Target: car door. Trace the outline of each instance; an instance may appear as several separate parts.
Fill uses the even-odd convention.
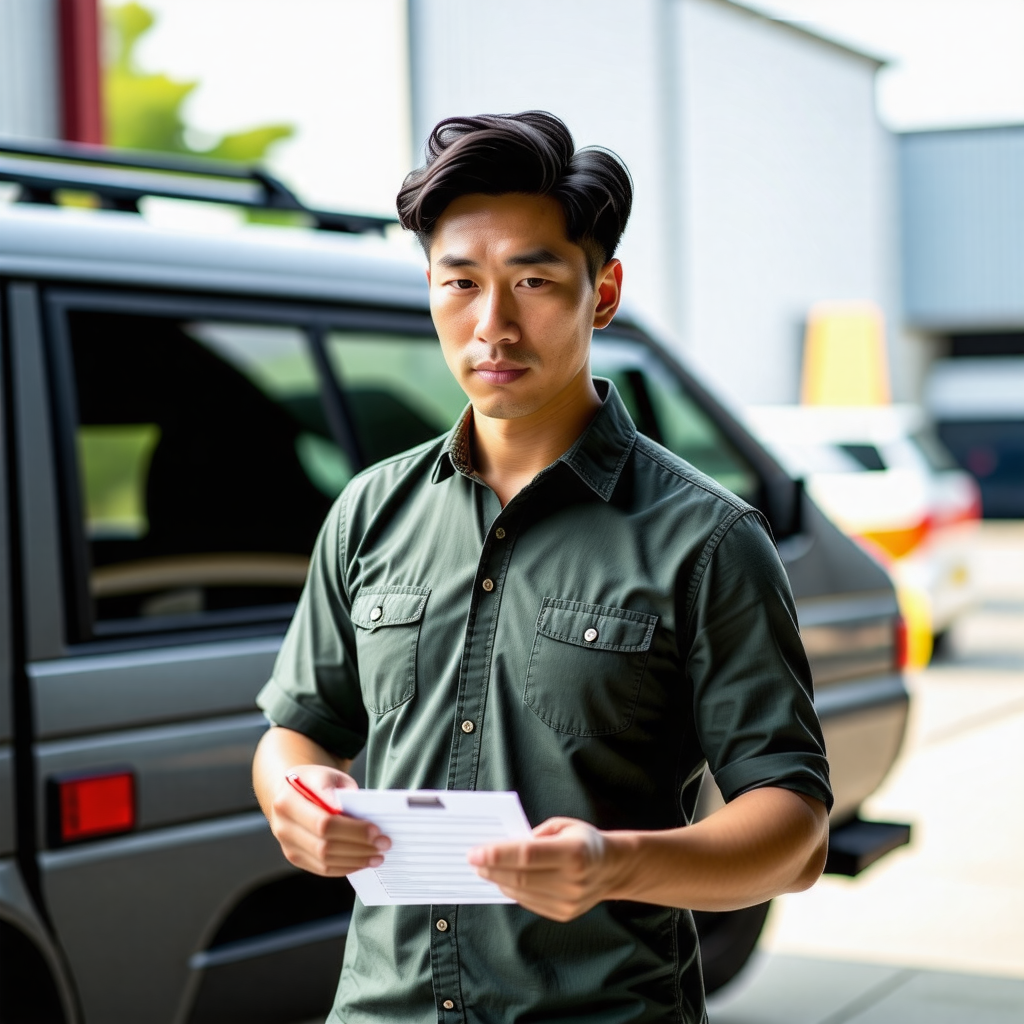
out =
[[[86,1022],[208,1020],[212,1010],[198,1011],[210,986],[237,994],[237,1005],[261,990],[236,972],[246,958],[269,985],[262,1009],[277,998],[280,1021],[319,1011],[337,976],[346,915],[323,919],[322,907],[344,906],[347,882],[317,896],[321,909],[289,917],[289,893],[278,885],[294,877],[256,806],[250,783],[251,752],[267,724],[255,707],[304,579],[309,553],[323,517],[354,468],[330,432],[314,350],[295,310],[55,288],[38,298],[15,345],[34,373],[26,375],[18,425],[25,443],[23,482],[31,508],[23,523],[27,665],[35,716],[37,842],[43,895],[76,984]],[[285,972],[279,955],[304,944],[319,974],[305,987],[301,964]],[[329,947],[336,967],[326,975],[317,951]],[[251,902],[261,892],[274,894],[261,904]]]

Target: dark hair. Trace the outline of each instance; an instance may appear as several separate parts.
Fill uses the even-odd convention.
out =
[[[616,153],[592,146],[577,151],[567,126],[557,117],[541,110],[511,114],[445,118],[435,126],[426,144],[426,165],[408,174],[396,198],[401,225],[415,232],[426,253],[437,221],[451,202],[463,195],[520,193],[551,196],[564,210],[567,239],[584,249],[591,278],[613,256],[630,214],[633,190],[629,171]]]

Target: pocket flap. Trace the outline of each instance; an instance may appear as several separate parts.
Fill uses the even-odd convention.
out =
[[[397,586],[361,590],[352,604],[351,620],[356,625],[369,631],[382,627],[409,624],[419,621],[422,617],[429,594],[429,588]]]
[[[625,652],[637,652],[649,649],[658,616],[624,609],[553,598],[544,598],[537,626],[538,632],[551,638],[587,648]]]

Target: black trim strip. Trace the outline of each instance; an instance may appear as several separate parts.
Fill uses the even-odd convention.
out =
[[[18,447],[16,441],[16,413],[14,403],[13,326],[10,312],[11,296],[7,287],[0,300],[0,357],[2,361],[0,399],[6,470],[8,513],[8,548],[11,596],[9,621],[13,741],[13,766],[16,858],[23,881],[44,925],[52,936],[54,930],[43,892],[37,854],[36,776],[33,744],[35,729],[30,682],[26,670],[27,655],[25,602],[17,596],[23,594],[24,571],[22,537],[21,486]]]
[[[345,913],[318,921],[279,930],[262,935],[232,942],[193,954],[187,962],[192,970],[203,970],[288,950],[302,946],[347,936],[352,914]]]

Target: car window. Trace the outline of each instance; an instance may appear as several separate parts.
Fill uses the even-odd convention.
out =
[[[819,473],[866,473],[864,465],[837,446],[824,442],[799,442],[788,439],[781,441],[775,440],[768,436],[761,435],[761,439],[791,477],[798,478]]]
[[[875,445],[856,443],[838,443],[837,447],[859,463],[868,471],[884,471],[887,467],[879,450]]]
[[[760,489],[760,481],[756,472],[730,442],[708,413],[687,393],[679,379],[644,346],[613,336],[602,336],[594,341],[592,363],[594,375],[608,377],[614,382],[639,429],[745,500],[755,502]]]
[[[328,359],[344,392],[362,454],[369,464],[443,434],[454,424],[468,400],[448,370],[436,338],[338,330],[328,333],[326,344]],[[667,368],[643,346],[625,339],[594,338],[593,373],[612,379],[637,427],[748,501],[757,498],[759,478],[707,414],[686,394]]]
[[[303,583],[313,542],[332,501],[352,474],[352,467],[330,437],[314,363],[304,332],[292,326],[73,311],[68,321],[77,414],[76,457],[83,530],[89,553],[89,590],[96,634],[289,614]]]
[[[451,428],[467,404],[467,399],[446,365],[435,337],[338,330],[329,332],[325,342],[328,360],[342,388],[364,463],[373,463],[443,434]]]

